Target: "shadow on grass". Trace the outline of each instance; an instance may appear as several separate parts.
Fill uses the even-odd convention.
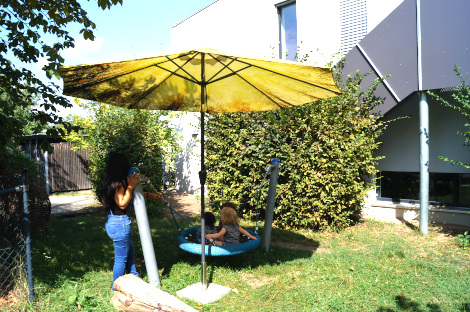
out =
[[[267,252],[262,248],[263,241],[260,246],[256,250],[245,253],[231,256],[207,256],[206,261],[210,267],[222,267],[237,270],[250,267],[252,268],[268,264],[274,265],[297,259],[310,258],[314,252],[310,250],[286,248],[284,248],[271,244],[269,252]],[[161,219],[159,220],[150,220],[151,227],[156,229],[155,233],[152,233],[156,256],[159,270],[163,270],[162,276],[169,275],[174,264],[184,262],[193,266],[201,266],[201,256],[185,252],[178,247],[176,240],[178,233],[177,229],[170,219]],[[303,236],[290,231],[285,231],[274,229],[272,237],[280,237],[284,234],[292,240],[296,242],[300,242],[314,246],[319,246],[318,242],[312,240],[308,240]],[[196,224],[198,220],[192,218],[191,223]],[[259,233],[263,234],[263,229],[259,228]],[[211,276],[209,272],[208,278],[209,282],[211,281]],[[253,228],[247,227],[247,229],[254,230]],[[141,249],[137,251],[141,254]]]
[[[64,218],[52,218],[51,232],[34,235],[32,239],[34,276],[35,282],[43,283],[52,286],[65,280],[79,280],[88,272],[105,271],[112,272],[114,257],[114,250],[112,242],[107,235],[104,228],[106,217],[102,210],[90,214]],[[196,268],[201,265],[201,257],[183,251],[177,246],[176,239],[178,232],[173,220],[159,216],[150,215],[149,220],[157,263],[159,270],[163,271],[162,276],[169,275],[173,266],[178,263],[184,262]],[[275,265],[294,260],[311,257],[314,252],[308,250],[284,248],[271,244],[270,251],[266,252],[260,247],[253,251],[238,255],[218,257],[206,257],[209,266],[224,267],[236,270],[249,267],[256,267],[268,264]],[[145,265],[137,225],[134,218],[132,218],[132,240],[134,244],[136,255],[136,265],[141,277],[146,278]],[[314,246],[319,246],[318,242],[306,238],[293,232],[273,229],[273,238],[297,242]],[[190,220],[195,224],[198,220],[194,218]],[[262,227],[258,233],[263,233]]]
[[[376,311],[381,312],[391,312],[402,311],[425,312],[441,312],[442,310],[439,304],[435,303],[428,303],[424,309],[420,304],[414,301],[401,295],[399,295],[395,298],[396,308],[397,309],[381,307]],[[470,303],[463,303],[458,311],[464,312],[466,311],[470,311]]]

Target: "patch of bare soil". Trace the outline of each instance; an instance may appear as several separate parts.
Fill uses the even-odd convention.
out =
[[[272,244],[284,248],[293,249],[297,249],[304,250],[312,252],[323,252],[327,250],[317,247],[319,246],[301,244],[295,243],[283,242],[273,241]]]
[[[163,193],[164,199],[172,208],[185,217],[192,217],[200,215],[201,209],[201,202],[198,195],[193,194],[179,193],[173,190],[169,191],[166,191]],[[165,209],[164,214],[167,216],[171,216],[171,213],[169,209]]]

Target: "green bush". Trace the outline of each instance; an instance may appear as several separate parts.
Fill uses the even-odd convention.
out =
[[[104,105],[98,105],[94,107],[95,112],[91,124],[85,129],[89,136],[87,144],[89,149],[91,182],[95,190],[96,196],[101,199],[103,183],[108,156],[112,152],[122,152],[129,158],[131,165],[139,168],[140,172],[148,178],[157,191],[162,188],[163,164],[177,149],[175,132],[167,126],[167,121],[162,121],[160,117],[168,113],[143,110],[130,110]]]
[[[373,110],[381,101],[371,95],[380,81],[375,81],[373,85],[364,90],[359,86],[365,75],[354,74],[340,88],[342,92],[341,96],[286,110],[262,112],[252,112],[209,115],[207,123],[206,138],[206,164],[208,168],[207,186],[211,200],[215,207],[220,207],[220,203],[229,200],[241,205],[250,200],[241,213],[253,214],[257,199],[252,197],[262,179],[267,166],[274,157],[280,159],[280,166],[275,209],[275,224],[282,227],[309,228],[317,229],[331,226],[339,228],[346,226],[352,222],[352,215],[360,210],[368,191],[372,186],[373,180],[367,178],[376,172],[375,168],[378,158],[373,155],[379,145],[377,139],[387,126],[380,120],[380,116],[372,114]],[[260,203],[266,203],[267,189],[265,187],[260,195]]]

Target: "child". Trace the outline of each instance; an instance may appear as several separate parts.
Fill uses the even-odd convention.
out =
[[[214,238],[218,240],[215,242],[217,246],[222,246],[239,244],[240,238],[240,233],[245,235],[252,239],[257,240],[257,238],[252,235],[246,230],[239,226],[239,222],[237,213],[233,206],[235,205],[229,202],[230,206],[225,204],[222,207],[221,216],[221,220],[222,227],[218,233],[204,235],[206,239]]]
[[[216,220],[214,215],[210,212],[205,212],[204,217],[205,215],[205,235],[217,233],[218,232],[215,226],[215,222]],[[197,240],[200,244],[201,242],[201,232],[199,228],[196,233]],[[207,238],[204,243],[208,245],[211,244],[209,240]]]

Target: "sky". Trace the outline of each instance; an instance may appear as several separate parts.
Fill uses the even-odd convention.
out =
[[[64,57],[66,66],[124,60],[162,55],[171,51],[171,27],[210,4],[215,0],[171,0],[167,1],[157,0],[123,0],[123,5],[118,4],[109,10],[103,10],[97,6],[97,0],[86,1],[80,0],[83,9],[87,11],[89,18],[97,25],[94,31],[95,41],[84,40],[82,35],[78,33],[80,29],[77,25],[66,28],[75,39],[75,48],[63,51],[62,56]],[[59,115],[64,117],[70,113],[84,114],[75,106],[73,109],[59,110]],[[35,72],[40,79],[47,79],[40,69],[44,64],[45,60],[41,60],[36,66]],[[62,86],[61,80],[58,84]]]

